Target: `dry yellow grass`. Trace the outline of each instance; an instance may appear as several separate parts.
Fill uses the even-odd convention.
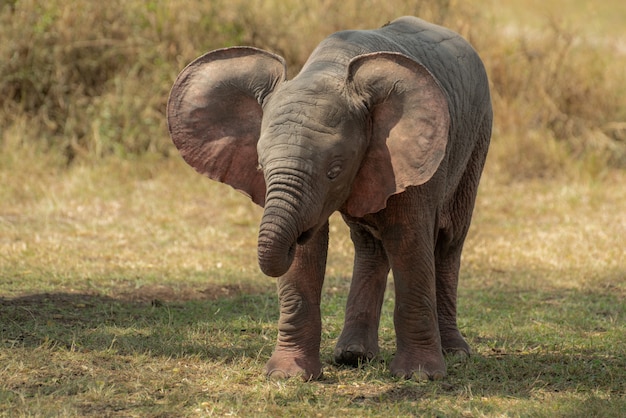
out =
[[[112,155],[172,154],[173,149],[165,133],[165,102],[174,77],[188,62],[205,51],[231,45],[253,45],[285,55],[291,74],[295,74],[319,41],[334,31],[349,28],[375,28],[400,15],[413,14],[447,26],[467,37],[483,57],[491,80],[495,117],[494,144],[502,143],[496,155],[504,177],[534,178],[585,172],[593,176],[603,175],[605,167],[626,166],[626,79],[623,29],[609,22],[626,13],[621,2],[613,1],[594,6],[581,0],[562,1],[557,15],[552,6],[543,5],[532,12],[522,4],[496,5],[485,2],[470,4],[440,0],[417,2],[405,0],[389,1],[264,1],[224,0],[184,2],[166,1],[135,1],[87,2],[79,9],[59,0],[24,0],[0,7],[0,37],[11,40],[0,45],[0,55],[11,58],[0,63],[0,118],[3,128],[0,145],[5,153],[25,148],[56,154],[59,164],[93,160]],[[602,22],[607,22],[608,29],[601,32]]]

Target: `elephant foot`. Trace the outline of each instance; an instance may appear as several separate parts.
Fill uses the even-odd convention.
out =
[[[312,356],[307,356],[297,352],[282,350],[276,350],[265,366],[265,372],[268,378],[274,380],[282,380],[294,377],[299,377],[306,381],[317,380],[322,377],[322,366],[319,358],[319,354]]]
[[[442,380],[446,375],[446,366],[445,361],[441,352],[435,353],[431,351],[422,351],[409,354],[397,353],[390,365],[390,370],[394,376],[407,379],[411,379],[419,381],[436,380]]]
[[[461,360],[467,360],[471,355],[471,349],[469,345],[465,340],[457,329],[455,329],[448,332],[440,331],[441,338],[442,350],[445,355],[460,359]]]
[[[373,360],[378,354],[378,348],[372,349],[368,349],[362,344],[350,344],[348,345],[339,345],[335,348],[334,355],[335,362],[339,364],[354,366],[358,366],[359,364]]]
[[[369,336],[367,330],[360,332],[355,332],[344,329],[344,331],[339,339],[334,351],[334,359],[337,364],[350,365],[355,367],[362,363],[372,361],[379,353],[379,349],[377,339],[377,331]]]

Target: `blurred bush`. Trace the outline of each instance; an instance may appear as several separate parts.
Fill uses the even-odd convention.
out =
[[[491,78],[495,116],[493,163],[509,178],[558,175],[571,165],[597,174],[609,167],[626,167],[626,56],[605,39],[589,40],[557,22],[547,22],[543,29],[524,31],[506,22],[496,22],[489,12],[448,0],[415,1],[403,0],[343,0],[193,0],[182,2],[171,0],[122,0],[69,2],[61,0],[14,0],[0,2],[0,104],[1,145],[3,154],[22,152],[54,154],[64,164],[113,156],[126,157],[152,153],[168,155],[174,150],[168,138],[164,113],[169,90],[176,75],[189,61],[206,51],[232,45],[251,45],[277,52],[286,58],[291,76],[295,75],[315,46],[328,34],[341,29],[375,28],[400,15],[413,14],[457,30],[475,46],[483,58]]]
[[[492,98],[496,115],[494,140],[503,142],[496,151],[495,163],[507,168],[507,175],[515,177],[546,177],[581,170],[597,176],[610,167],[626,168],[626,74],[623,70],[626,64],[626,51],[619,52],[619,45],[611,39],[587,39],[557,21],[548,21],[542,31],[530,30],[522,32],[513,28],[500,25],[493,27],[498,36],[477,35],[479,49],[487,67],[492,85]]]

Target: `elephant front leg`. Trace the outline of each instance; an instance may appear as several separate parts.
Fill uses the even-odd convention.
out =
[[[379,354],[378,333],[381,311],[389,269],[389,263],[384,249],[381,242],[362,226],[356,223],[348,222],[351,229],[351,236],[355,249],[353,275],[347,303],[343,330],[336,346],[334,353],[335,361],[340,364],[357,365],[361,362],[371,360]]]
[[[322,367],[320,359],[321,321],[320,307],[321,293],[324,277],[328,244],[328,223],[326,223],[309,242],[304,245],[298,245],[293,263],[286,274],[278,279],[278,291],[280,306],[280,315],[278,325],[278,335],[276,347],[265,367],[267,376],[274,379],[280,379],[299,376],[306,381],[314,379],[319,379],[322,375]]]
[[[390,365],[391,372],[397,377],[438,380],[446,375],[446,367],[443,355],[438,324],[435,273],[434,249],[430,246],[431,239],[426,236],[419,239],[403,240],[399,243],[393,242],[386,246],[390,259],[394,277],[396,299],[394,313],[394,323],[396,332],[397,352]]]

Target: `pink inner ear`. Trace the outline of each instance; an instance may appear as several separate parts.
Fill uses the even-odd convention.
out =
[[[355,179],[352,185],[351,193],[342,209],[349,215],[355,217],[362,217],[367,214],[375,213],[385,208],[388,197],[401,191],[396,189],[396,183],[390,155],[385,143],[380,141],[375,141],[370,145]]]
[[[371,109],[372,131],[369,147],[353,185],[351,193],[344,207],[348,214],[357,217],[383,210],[390,195],[403,192],[407,187],[420,185],[428,181],[437,170],[445,155],[450,119],[446,97],[435,79],[426,68],[403,54],[386,52],[380,52],[355,57],[350,64],[347,82],[351,84],[355,95],[367,101]]]
[[[171,137],[186,162],[199,172],[213,179],[227,184],[247,195],[257,204],[264,205],[265,187],[263,173],[258,169],[256,146],[259,136],[263,112],[258,100],[266,95],[279,83],[284,80],[286,70],[283,59],[273,54],[250,47],[233,47],[210,52],[197,59],[183,70],[173,86],[168,103],[168,124]]]
[[[182,116],[172,124],[173,138],[185,161],[200,173],[212,179],[227,184],[248,196],[257,204],[264,205],[265,186],[262,172],[257,169],[257,158],[256,145],[259,134],[262,115],[261,107],[252,96],[245,95],[238,91],[225,91],[215,87],[210,94],[204,93],[196,97],[190,95],[179,107]]]

